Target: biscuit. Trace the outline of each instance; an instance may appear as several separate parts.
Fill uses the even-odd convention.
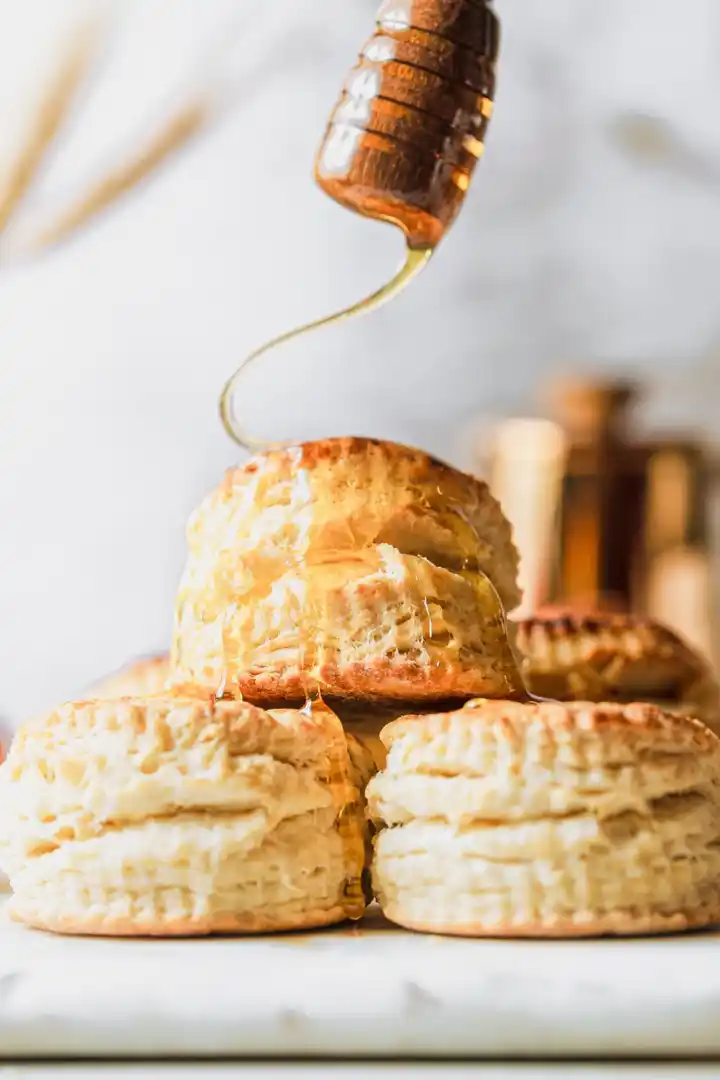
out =
[[[720,690],[707,662],[675,633],[651,619],[629,615],[599,613],[595,615],[536,616],[517,623],[516,647],[524,657],[522,670],[529,690],[537,696],[559,700],[612,701],[650,701],[669,711],[679,711],[703,720],[720,733]]]
[[[165,688],[170,670],[168,654],[162,654],[135,660],[93,685],[87,692],[87,696],[96,699],[115,699],[120,697],[153,695],[162,692]]]
[[[260,454],[228,475],[223,485],[208,497],[192,517],[188,529],[189,555],[177,598],[172,665],[174,686],[195,685],[256,701],[299,699],[319,693],[341,697],[409,701],[480,695],[514,697],[522,686],[508,638],[504,614],[518,603],[517,556],[507,520],[483,483],[441,464],[419,451],[365,439],[337,439]]]
[[[370,782],[367,794],[370,815],[382,827],[374,843],[373,888],[387,918],[409,929],[472,936],[589,936],[654,933],[709,925],[720,920],[720,740],[699,721],[666,713],[650,705],[472,702],[456,712],[397,720],[381,736],[388,750],[387,767]]]
[[[368,842],[362,800],[339,721],[327,710],[287,710],[275,716],[246,703],[162,695],[156,697],[73,703],[22,726],[0,771],[0,859],[15,892],[9,908],[12,917],[36,927],[75,934],[142,935],[183,935],[299,929],[326,925],[361,916],[365,906],[362,884]]]

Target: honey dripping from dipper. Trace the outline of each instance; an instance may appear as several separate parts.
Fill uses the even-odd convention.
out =
[[[393,278],[373,294],[346,309],[279,336],[250,355],[223,388],[220,405],[221,418],[229,436],[246,449],[255,450],[267,444],[252,437],[240,423],[233,405],[241,374],[261,356],[299,336],[375,310],[398,294],[426,265],[459,212],[482,150],[493,104],[500,26],[489,0],[384,0],[378,13],[376,31],[362,49],[358,62],[347,78],[316,159],[314,177],[321,188],[337,202],[369,218],[390,222],[404,232],[407,244],[405,262]]]

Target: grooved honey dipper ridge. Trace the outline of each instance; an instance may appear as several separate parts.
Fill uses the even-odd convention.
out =
[[[249,434],[237,413],[236,400],[244,372],[266,354],[303,335],[373,311],[396,296],[422,271],[461,209],[484,144],[493,106],[500,32],[497,18],[486,0],[383,0],[376,21],[376,29],[346,80],[316,157],[314,173],[318,185],[338,203],[367,217],[391,223],[402,230],[406,239],[405,262],[392,278],[371,295],[338,312],[281,335],[250,354],[224,386],[220,400],[220,415],[226,430],[235,441],[253,451],[268,443]]]
[[[482,150],[494,98],[496,64],[499,47],[499,22],[489,6],[480,0],[386,0],[379,9],[376,32],[363,47],[358,61],[346,81],[317,158],[315,173],[319,185],[336,200],[367,216],[386,219],[404,229],[410,246],[435,245],[457,215]]]

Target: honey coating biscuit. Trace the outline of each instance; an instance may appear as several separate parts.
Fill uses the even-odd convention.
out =
[[[424,703],[374,702],[330,698],[326,703],[339,718],[348,737],[360,743],[374,760],[374,773],[385,767],[387,756],[386,748],[381,737],[382,731],[391,723],[410,713],[421,715],[431,712],[448,711],[462,707],[464,700],[450,700],[443,702]]]
[[[263,707],[272,715],[280,715],[289,709],[326,709],[339,720],[345,733],[352,767],[356,770],[354,774],[357,785],[363,792],[374,775],[386,765],[387,752],[380,734],[390,723],[411,713],[421,715],[460,708],[464,705],[464,699],[430,703],[424,702],[408,703],[359,700],[329,697],[306,704],[297,702],[290,705],[283,703],[264,703]]]
[[[343,726],[344,737],[347,747],[349,770],[351,782],[357,793],[356,798],[364,825],[364,840],[365,848],[364,871],[362,883],[366,899],[372,899],[369,871],[372,859],[371,837],[375,830],[367,818],[366,790],[370,781],[381,766],[378,756],[375,740],[364,731],[355,734]],[[303,713],[309,712],[314,717],[323,717],[332,724],[342,723],[336,711],[322,701],[307,702],[302,708]],[[283,706],[279,708],[267,708],[270,715],[286,722],[291,719],[295,710]]]
[[[671,630],[651,619],[629,615],[599,613],[594,615],[535,616],[517,623],[516,647],[524,657],[522,670],[529,690],[539,696],[558,700],[613,701],[649,701],[669,711],[682,712],[702,720],[720,734],[720,690],[707,661]]]
[[[274,707],[267,707],[268,714],[283,723],[292,723],[297,711],[316,720],[320,719],[329,724],[341,724],[347,746],[351,781],[358,790],[363,799],[368,782],[377,771],[378,767],[371,749],[365,744],[364,740],[345,728],[336,711],[323,702],[309,702],[303,706],[290,707],[286,706]]]
[[[22,726],[0,771],[0,861],[15,891],[8,910],[15,919],[40,928],[76,934],[139,935],[186,935],[304,929],[361,917],[365,906],[362,883],[368,844],[362,797],[341,726],[329,711],[286,710],[275,716],[246,703],[161,695],[155,697],[73,703]]]
[[[521,681],[508,639],[504,613],[518,604],[517,555],[507,520],[483,483],[439,463],[420,451],[366,439],[335,439],[261,454],[229,473],[223,485],[203,502],[188,526],[189,554],[176,605],[172,682],[179,686],[192,684],[257,701],[302,699],[318,692],[339,697],[408,701],[481,695],[511,697],[520,692]]]
[[[121,697],[147,696],[160,693],[165,689],[170,672],[170,665],[168,653],[141,658],[131,662],[92,686],[89,690],[87,696],[97,699],[115,699]]]
[[[408,929],[471,936],[590,936],[656,933],[705,926],[720,921],[720,741],[703,723],[644,704],[527,704],[480,701],[450,713],[404,718],[389,725],[381,736],[388,750],[387,767],[371,781],[367,794],[370,814],[382,829],[374,842],[373,885],[384,914]]]
[[[520,692],[521,680],[507,636],[503,615],[487,578],[468,572],[456,573],[437,567],[421,557],[402,555],[386,544],[338,564],[295,568],[274,583],[268,595],[256,597],[251,589],[241,601],[204,595],[199,605],[180,604],[177,626],[174,679],[259,701],[287,698],[293,700],[318,693],[369,699],[428,699],[477,694],[506,697]]]

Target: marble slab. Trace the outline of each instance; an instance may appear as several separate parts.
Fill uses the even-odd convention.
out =
[[[341,1057],[549,1057],[720,1056],[720,932],[639,940],[570,942],[481,942],[409,934],[395,929],[374,913],[361,924],[325,932],[257,938],[166,941],[61,938],[17,927],[0,914],[0,1057],[162,1057],[213,1056],[300,1057],[310,1055]]]
[[[173,1063],[69,1063],[15,1064],[0,1068],[0,1080],[145,1080],[241,1080],[315,1080],[319,1077],[331,1080],[405,1080],[415,1077],[424,1080],[556,1080],[701,1080],[717,1080],[718,1068],[712,1063],[698,1064],[687,1061],[668,1064],[592,1064],[588,1063],[558,1064],[419,1063],[397,1062],[390,1063],[286,1062],[216,1063],[205,1061],[191,1064]]]

